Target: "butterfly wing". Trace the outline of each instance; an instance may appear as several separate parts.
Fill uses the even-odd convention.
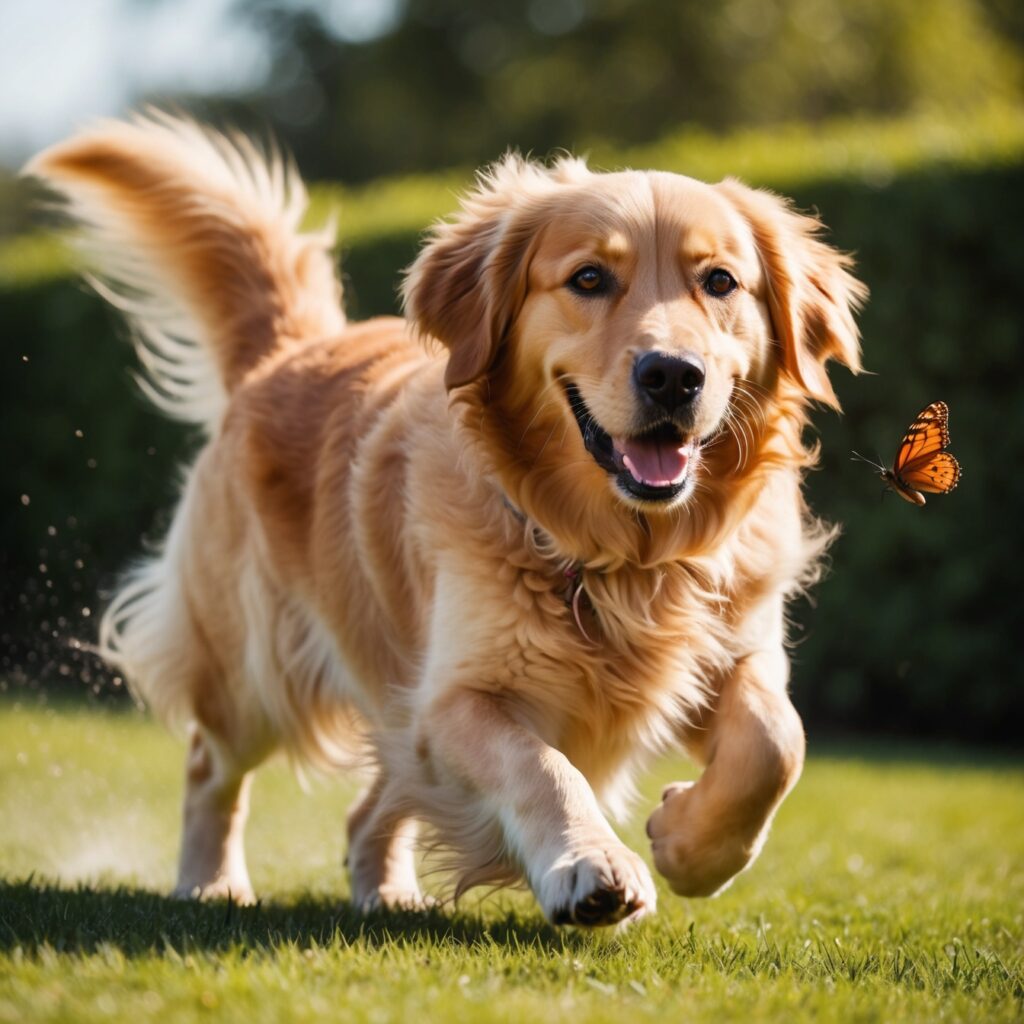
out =
[[[899,446],[892,470],[887,474],[891,486],[906,497],[905,490],[911,493],[908,499],[920,504],[925,503],[921,493],[948,493],[956,487],[960,474],[960,467],[954,456],[942,450],[949,444],[948,407],[945,402],[939,401],[930,404],[915,418]]]
[[[960,476],[960,466],[954,456],[946,451],[920,457],[905,466],[899,475],[900,482],[918,491],[928,493],[948,493],[956,487]]]
[[[904,499],[919,506],[925,504],[923,493],[948,493],[956,487],[960,476],[960,466],[953,455],[942,450],[949,445],[948,407],[944,401],[932,403],[923,409],[911,424],[901,442],[891,470],[877,466],[885,483]]]
[[[929,404],[914,420],[899,446],[893,467],[894,475],[903,478],[905,470],[918,463],[929,461],[930,457],[948,446],[950,440],[948,426],[948,407],[945,402],[940,401]]]

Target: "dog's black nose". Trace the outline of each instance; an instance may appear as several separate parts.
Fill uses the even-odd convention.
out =
[[[634,374],[638,388],[645,397],[670,414],[693,403],[702,389],[705,379],[705,367],[702,359],[694,353],[671,354],[652,350],[637,358],[634,367]]]

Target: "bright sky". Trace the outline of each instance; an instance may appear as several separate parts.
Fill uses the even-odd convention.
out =
[[[267,73],[267,55],[259,34],[231,12],[240,0],[0,0],[0,166],[17,167],[27,156],[95,117],[123,113],[132,99],[140,94],[198,92],[240,88],[257,83]],[[291,4],[316,10],[326,25],[340,36],[356,39],[373,37],[392,23],[403,0],[287,0]]]

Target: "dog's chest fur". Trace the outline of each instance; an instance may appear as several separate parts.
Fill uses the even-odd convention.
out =
[[[722,681],[753,640],[747,619],[751,604],[739,594],[750,594],[748,546],[740,536],[716,559],[693,563],[680,562],[644,569],[628,566],[610,572],[573,568],[568,578],[563,564],[520,547],[495,566],[494,581],[516,612],[518,629],[495,633],[488,661],[495,674],[492,684],[525,710],[544,739],[567,755],[598,791],[605,790],[612,797],[634,765],[665,747],[713,701]],[[574,586],[583,587],[575,615],[571,599]]]

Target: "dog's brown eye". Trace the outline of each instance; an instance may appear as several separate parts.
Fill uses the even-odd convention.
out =
[[[570,279],[568,283],[573,290],[583,294],[599,294],[608,290],[609,280],[608,276],[598,268],[594,266],[586,266],[575,273]]]
[[[733,277],[725,270],[719,268],[711,271],[705,282],[705,289],[708,293],[717,297],[722,297],[728,295],[737,287],[737,283]]]

